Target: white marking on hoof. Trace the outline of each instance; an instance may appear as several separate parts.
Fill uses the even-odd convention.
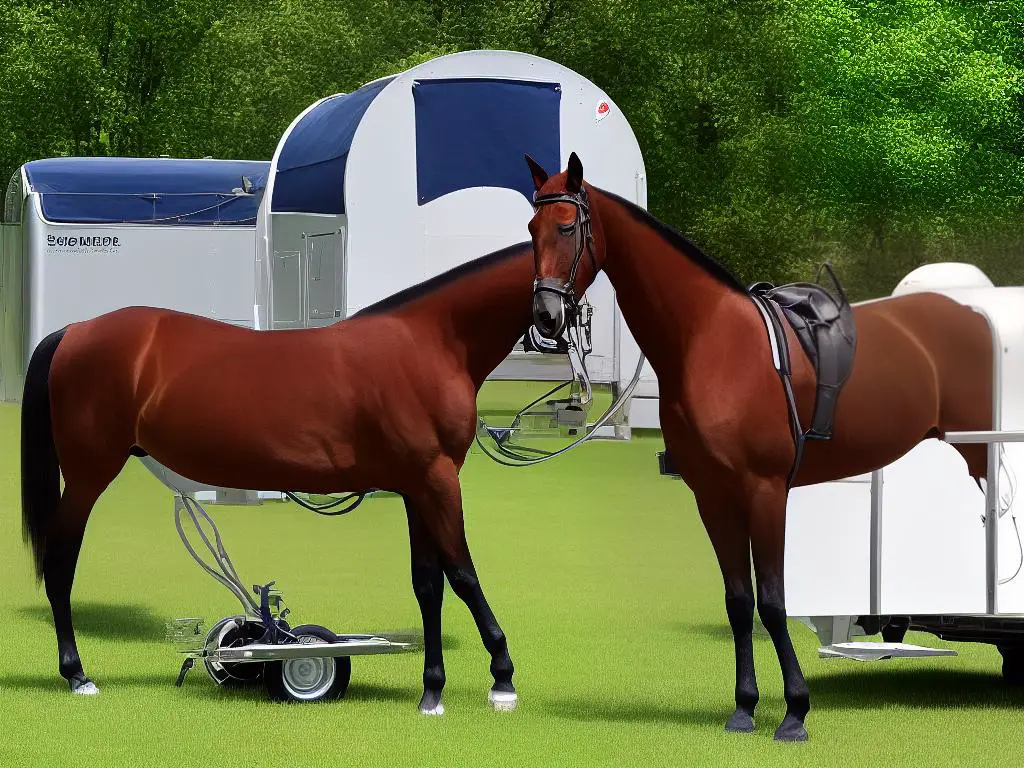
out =
[[[439,716],[444,715],[445,711],[444,705],[439,702],[435,707],[431,708],[420,708],[420,713],[424,715],[431,716]]]
[[[518,696],[516,692],[503,692],[490,690],[488,694],[488,701],[494,711],[499,712],[511,712],[516,710],[518,702]]]
[[[91,680],[74,689],[72,693],[79,695],[99,695],[99,689]]]

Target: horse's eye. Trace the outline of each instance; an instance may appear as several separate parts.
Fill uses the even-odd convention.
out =
[[[573,223],[567,224],[563,224],[559,223],[557,226],[560,233],[564,235],[568,235],[572,234],[575,230],[576,225],[574,221]]]

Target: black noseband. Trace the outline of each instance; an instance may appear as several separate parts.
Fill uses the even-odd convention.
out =
[[[568,321],[574,316],[574,302],[566,291],[566,285],[556,278],[546,278],[535,281],[533,307],[533,315],[534,325],[544,338],[555,339],[561,336],[566,327]]]

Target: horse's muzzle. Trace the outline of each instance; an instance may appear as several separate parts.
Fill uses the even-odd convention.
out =
[[[562,334],[566,325],[566,312],[564,298],[559,292],[545,288],[539,283],[534,292],[533,305],[533,321],[538,332],[546,339],[556,339]]]

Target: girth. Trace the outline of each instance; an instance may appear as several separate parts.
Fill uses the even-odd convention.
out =
[[[773,341],[773,358],[786,392],[792,430],[797,452],[787,485],[791,485],[801,460],[804,440],[829,440],[832,435],[835,411],[840,393],[852,369],[856,346],[856,330],[853,312],[845,293],[830,265],[826,263],[821,268],[829,273],[838,294],[838,299],[817,283],[798,282],[775,287],[769,282],[758,282],[748,288],[749,294],[761,311]],[[815,370],[816,382],[815,404],[810,426],[806,431],[801,428],[792,387],[788,344],[779,315],[783,316],[792,328]]]

